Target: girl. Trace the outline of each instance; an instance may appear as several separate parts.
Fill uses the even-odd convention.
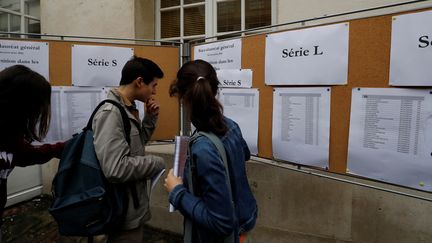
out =
[[[202,60],[196,60],[184,64],[178,72],[176,80],[170,86],[170,96],[176,96],[181,99],[186,109],[189,113],[191,122],[196,128],[197,132],[213,133],[222,143],[226,153],[228,168],[225,169],[224,162],[216,147],[208,137],[194,135],[191,139],[190,150],[184,173],[184,179],[174,176],[171,169],[165,181],[165,187],[169,194],[169,200],[172,205],[181,212],[185,219],[185,242],[225,242],[238,243],[243,232],[252,229],[255,224],[257,212],[256,202],[248,183],[245,168],[245,163],[250,157],[250,152],[237,124],[229,118],[223,116],[222,107],[216,97],[219,83],[215,70],[210,64]],[[227,179],[227,170],[229,175],[229,183]]]
[[[35,164],[41,164],[47,162],[54,157],[60,157],[64,144],[60,143],[52,145],[48,144],[37,146],[31,144],[32,141],[41,141],[45,136],[49,128],[50,112],[51,87],[44,77],[25,66],[20,65],[16,65],[6,68],[0,72],[0,111],[2,114],[0,118],[0,219],[2,215],[7,198],[7,178],[15,166],[22,167]],[[0,243],[1,241],[1,232],[0,234]]]

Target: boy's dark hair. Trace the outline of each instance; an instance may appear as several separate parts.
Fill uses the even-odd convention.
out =
[[[126,85],[131,83],[131,82],[139,77],[143,78],[144,83],[148,85],[151,82],[156,78],[163,78],[164,74],[163,72],[157,64],[150,60],[145,58],[138,57],[134,55],[124,66],[122,70],[121,76],[120,85]]]
[[[2,113],[2,117],[0,120],[0,144],[4,144],[14,143],[24,138],[29,141],[35,140],[40,141],[44,138],[48,131],[50,120],[51,111],[50,107],[51,95],[51,86],[45,78],[41,75],[27,67],[22,65],[15,65],[5,69],[0,72],[0,109]]]

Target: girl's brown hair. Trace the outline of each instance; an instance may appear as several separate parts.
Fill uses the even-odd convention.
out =
[[[25,66],[21,65],[15,65],[5,69],[0,72],[0,110],[2,114],[0,121],[0,145],[5,145],[17,142],[21,139],[25,139],[29,141],[35,140],[40,141],[45,137],[49,129],[51,110],[50,106],[51,96],[51,86],[44,77]]]
[[[190,118],[193,124],[199,131],[212,132],[218,135],[223,135],[227,132],[227,127],[224,121],[223,108],[219,101],[216,98],[218,90],[219,81],[217,77],[215,69],[208,62],[201,60],[195,60],[186,63],[181,67],[177,74],[177,79],[170,85],[170,96],[177,96],[184,104],[190,115]]]

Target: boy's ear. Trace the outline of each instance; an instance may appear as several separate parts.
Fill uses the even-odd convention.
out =
[[[132,82],[134,82],[136,86],[140,87],[142,85],[143,81],[144,80],[140,77],[138,77]]]

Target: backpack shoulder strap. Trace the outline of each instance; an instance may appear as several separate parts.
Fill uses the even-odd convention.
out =
[[[125,138],[128,144],[130,144],[130,138],[131,124],[130,124],[128,116],[123,106],[118,102],[114,100],[108,99],[104,99],[106,100],[101,101],[95,109],[91,115],[86,127],[84,128],[87,130],[92,130],[92,125],[93,119],[95,115],[102,105],[106,103],[110,103],[118,108],[121,114],[123,122],[125,133],[126,134]]]
[[[196,139],[200,136],[204,136],[208,138],[215,146],[217,150],[223,161],[226,174],[226,180],[229,192],[230,199],[232,203],[234,217],[235,215],[235,205],[233,199],[231,185],[229,170],[227,159],[226,151],[221,140],[214,134],[214,133],[201,131],[196,134],[195,134],[191,140],[195,140]],[[224,243],[231,243],[235,242],[234,232],[224,239]],[[191,222],[190,221],[188,227],[186,227],[188,236],[188,238],[191,238],[192,230]],[[190,187],[193,188],[193,184],[192,186],[193,181],[191,180],[187,182],[189,182],[190,183]],[[192,176],[192,174],[191,174],[190,179]],[[194,172],[190,171],[190,173]],[[185,231],[185,235],[186,237],[186,233]],[[193,160],[192,163],[194,163]]]
[[[219,154],[221,157],[223,161],[227,177],[227,183],[229,187],[230,194],[231,196],[231,185],[230,181],[229,170],[228,166],[227,159],[226,151],[221,140],[213,133],[209,132],[210,133],[200,131],[198,134],[205,136],[214,144],[217,149]]]
[[[95,109],[92,114],[85,129],[90,130],[92,130],[92,125],[93,119],[95,115],[102,105],[106,103],[110,103],[118,108],[121,114],[124,128],[125,132],[125,138],[128,144],[130,145],[130,136],[131,126],[128,115],[127,115],[126,111],[122,105],[118,102],[114,100],[108,99],[104,99],[106,100],[101,101]],[[137,208],[139,207],[139,201],[136,188],[134,182],[129,182],[127,183],[126,183],[131,191],[134,207]]]
[[[190,153],[191,147],[193,143],[198,137],[203,136],[207,137],[214,145],[216,148],[223,161],[226,174],[226,177],[229,191],[231,196],[232,196],[231,187],[228,164],[227,159],[226,151],[221,140],[217,137],[214,133],[208,132],[199,131],[192,136],[189,143],[189,155]],[[191,163],[190,169],[195,166],[194,164],[195,162],[191,160],[192,165]],[[193,181],[189,181],[191,186]],[[194,187],[193,186],[190,188],[192,189]]]

